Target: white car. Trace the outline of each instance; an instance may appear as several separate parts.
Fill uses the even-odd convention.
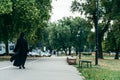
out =
[[[36,57],[40,56],[40,54],[34,51],[31,52],[30,53],[29,51],[28,56],[36,56]]]
[[[5,44],[1,43],[0,44],[0,55],[5,55]]]
[[[41,51],[40,56],[46,57],[50,57],[52,55],[48,52],[42,52]]]

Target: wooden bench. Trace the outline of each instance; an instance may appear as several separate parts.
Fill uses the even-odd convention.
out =
[[[76,63],[76,57],[72,57],[71,56],[67,57],[67,63],[70,65],[75,65]]]
[[[92,67],[92,61],[90,60],[79,60],[79,67],[81,67],[82,68],[84,63],[88,64],[87,65],[87,69],[89,67]]]

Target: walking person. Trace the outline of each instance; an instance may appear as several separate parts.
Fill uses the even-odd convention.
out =
[[[29,53],[28,44],[24,37],[26,35],[22,32],[19,37],[15,46],[14,52],[16,53],[13,57],[14,62],[13,65],[19,67],[20,70],[22,68],[25,69],[25,63],[27,56],[28,51]]]

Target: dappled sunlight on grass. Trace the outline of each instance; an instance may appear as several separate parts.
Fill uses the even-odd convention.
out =
[[[115,60],[114,57],[108,56],[106,57],[103,58],[105,59],[98,59],[98,65],[102,68],[113,70],[118,70],[116,71],[120,70],[120,60]],[[82,55],[81,58],[81,60],[91,60],[92,61],[92,65],[95,65],[95,57],[93,56],[86,56]],[[78,63],[78,58],[77,61]]]
[[[86,79],[87,80],[120,80],[120,60],[116,60],[115,61],[114,56],[104,56],[104,59],[99,59],[98,61],[98,65],[95,65],[95,56],[86,56],[82,55],[81,58],[81,60],[91,60],[92,62],[92,68],[78,68],[78,69]],[[77,62],[78,64],[78,59]]]
[[[99,62],[100,66],[106,69],[114,70],[118,71],[119,70],[120,72],[120,60],[110,59],[99,59]]]

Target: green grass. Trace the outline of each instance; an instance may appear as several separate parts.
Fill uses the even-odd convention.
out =
[[[8,61],[9,60],[11,56],[0,56],[0,61]]]
[[[98,62],[99,66],[98,64],[96,67],[95,62],[94,56],[82,56],[82,59],[85,60],[92,60],[92,68],[87,68],[85,67],[81,68],[77,67],[81,74],[82,72],[82,76],[86,77],[85,78],[85,80],[120,80],[120,60],[114,60],[114,57],[110,57],[108,56],[103,58],[105,59],[99,59]],[[78,66],[77,64],[76,66]]]
[[[84,69],[79,69],[79,70],[85,78],[87,80],[120,80],[120,71],[115,71],[106,69],[96,68],[82,68]]]
[[[11,57],[12,56],[0,56],[0,61],[9,61]],[[27,57],[28,60],[34,60],[39,58],[41,57]]]

